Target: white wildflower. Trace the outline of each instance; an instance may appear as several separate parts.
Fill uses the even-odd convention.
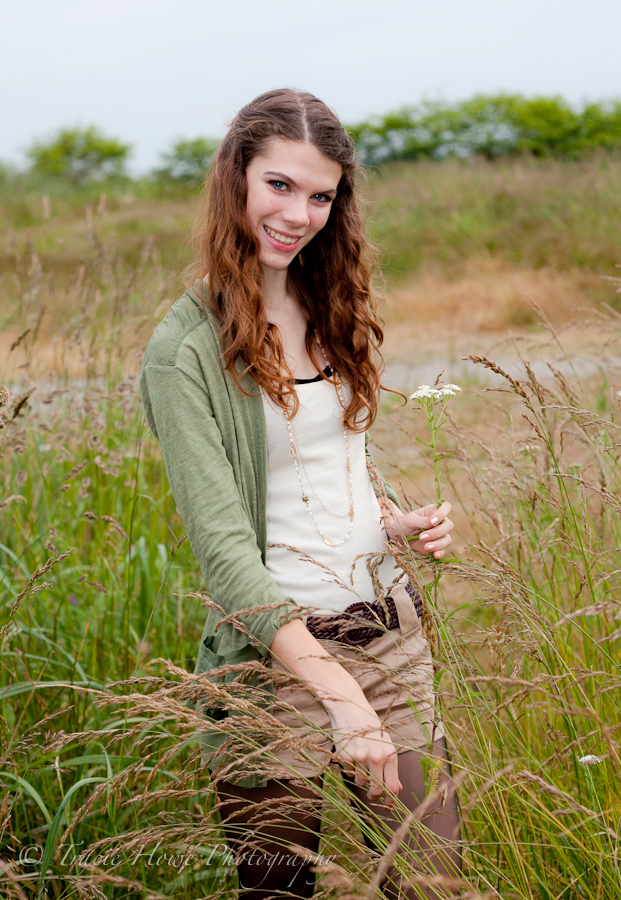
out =
[[[587,766],[591,766],[596,765],[604,761],[606,757],[601,757],[593,755],[586,755],[577,761],[582,765]]]
[[[455,396],[457,392],[462,391],[459,387],[452,385],[447,385],[438,390],[438,394],[443,397],[451,397]]]
[[[620,390],[616,392],[616,397],[620,399],[621,399],[621,390]]]
[[[454,384],[447,384],[434,389],[428,385],[420,385],[416,391],[410,395],[410,400],[431,400],[435,402],[454,396],[461,391],[460,387]]]
[[[432,390],[429,385],[420,385],[416,391],[411,395],[410,394],[410,399],[414,400],[421,399],[426,399],[432,397]]]

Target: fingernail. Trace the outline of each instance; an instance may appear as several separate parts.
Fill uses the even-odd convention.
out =
[[[429,536],[427,532],[420,534],[419,537],[420,540],[426,540]]]
[[[428,544],[425,549],[428,551],[432,551],[435,550],[436,546],[435,544],[431,543],[432,544]]]
[[[430,519],[430,524],[435,525],[439,520],[440,519],[436,516]]]

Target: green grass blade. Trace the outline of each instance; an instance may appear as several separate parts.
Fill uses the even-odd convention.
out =
[[[56,835],[62,818],[63,813],[70,799],[77,790],[86,785],[96,783],[104,783],[109,779],[101,777],[91,777],[80,780],[70,788],[62,799],[58,809],[49,829],[42,857],[37,896],[38,900],[41,900],[44,889],[44,885],[47,869],[53,853]]]
[[[33,799],[41,810],[47,824],[51,826],[52,822],[52,817],[45,803],[36,789],[27,781],[21,777],[7,771],[0,772],[0,777],[9,777],[16,781],[20,787],[28,793]]]

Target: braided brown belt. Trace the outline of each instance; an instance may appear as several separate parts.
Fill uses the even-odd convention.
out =
[[[357,601],[346,608],[343,612],[333,616],[309,616],[306,621],[306,626],[313,636],[319,639],[336,641],[351,646],[365,646],[384,631],[398,628],[399,621],[394,599],[389,595],[384,601],[378,600],[372,603]],[[405,587],[413,601],[418,616],[422,617],[422,600],[409,582]]]

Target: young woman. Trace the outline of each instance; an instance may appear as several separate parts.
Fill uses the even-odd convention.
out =
[[[228,841],[238,851],[250,834],[263,854],[239,853],[238,872],[244,896],[257,900],[279,890],[299,898],[313,894],[309,858],[282,853],[291,842],[317,853],[320,825],[314,791],[328,765],[339,764],[362,812],[390,837],[407,811],[417,809],[426,792],[422,766],[447,773],[446,747],[434,705],[431,652],[422,632],[420,600],[386,548],[388,538],[439,560],[451,542],[450,504],[404,513],[366,450],[366,430],[376,417],[380,386],[382,331],[373,307],[372,255],[364,233],[355,187],[360,171],[351,140],[334,114],[312,94],[280,89],[262,95],[239,111],[214,160],[199,232],[199,254],[192,287],[178,300],[150,340],[141,371],[141,390],[150,427],[161,444],[172,490],[212,598],[195,669],[226,682],[234,665],[258,658],[273,675],[265,690],[269,711],[291,739],[277,747],[273,768],[253,769],[253,754],[232,765],[230,730],[224,757],[218,755],[227,729],[217,730],[227,711],[209,711],[211,730],[202,736],[214,778],[228,764],[218,795]],[[436,792],[427,805],[422,831],[412,828],[402,844],[440,876],[455,877],[459,871],[457,807],[453,791]],[[448,896],[447,887],[399,887],[388,872],[386,896]],[[264,818],[251,820],[252,804],[271,800]],[[277,800],[294,801],[279,818]]]

